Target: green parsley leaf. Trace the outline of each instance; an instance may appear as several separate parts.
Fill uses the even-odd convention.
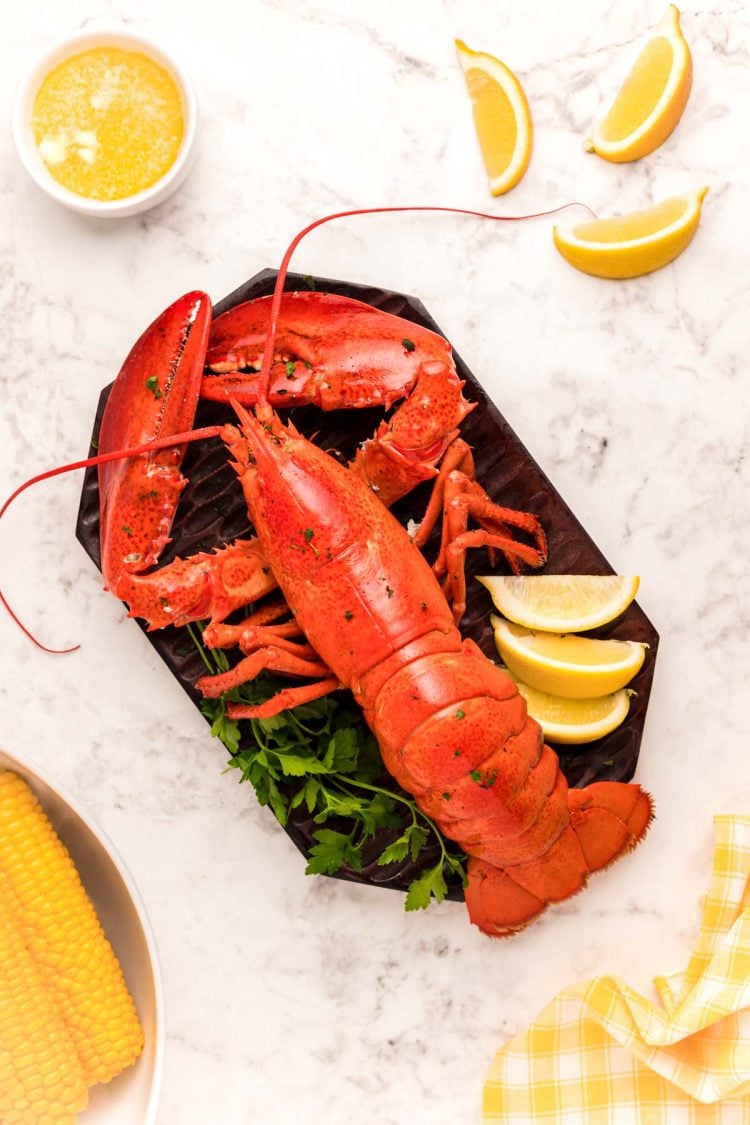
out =
[[[416,861],[419,854],[429,838],[430,834],[428,830],[415,823],[406,831],[409,838],[409,848],[412,861]]]
[[[307,757],[287,752],[277,754],[282,774],[286,777],[301,777],[312,774],[320,774],[329,772],[325,764],[312,757]]]
[[[427,909],[433,896],[437,902],[443,901],[447,892],[447,887],[443,874],[443,865],[442,860],[436,866],[426,871],[410,883],[407,893],[405,907],[406,911],[413,911],[419,909]]]
[[[378,858],[377,863],[382,866],[397,862],[403,861],[409,853],[409,844],[407,835],[404,834],[385,848]]]
[[[237,754],[240,744],[240,733],[238,721],[229,718],[226,714],[225,705],[223,699],[203,699],[200,704],[202,713],[211,719],[211,734],[221,740],[231,754]],[[234,761],[230,765],[235,766]]]
[[[361,855],[353,845],[350,835],[328,829],[319,829],[314,835],[317,842],[310,848],[310,858],[305,870],[305,874],[335,874],[345,863],[355,870],[361,870],[362,866]]]

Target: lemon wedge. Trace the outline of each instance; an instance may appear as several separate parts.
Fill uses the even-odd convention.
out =
[[[521,681],[515,680],[519,691],[526,701],[529,715],[540,723],[545,739],[562,744],[584,744],[603,737],[610,733],[622,724],[629,712],[631,692],[626,689],[621,689],[614,693],[596,698],[572,699],[552,695],[539,691]]]
[[[506,65],[490,54],[474,51],[459,39],[455,43],[472,103],[474,123],[489,181],[491,193],[496,196],[508,192],[520,181],[528,166],[533,146],[533,126],[528,102],[518,79]]]
[[[646,645],[632,641],[598,640],[572,635],[563,635],[530,631],[492,615],[491,620],[498,652],[514,677],[541,692],[571,699],[589,699],[611,694],[626,686],[643,665]]]
[[[685,108],[692,84],[692,61],[690,51],[680,29],[680,12],[671,4],[642,50],[610,109],[585,143],[585,148],[612,162],[627,162],[637,160],[658,148],[671,135]]]
[[[543,575],[497,576],[478,576],[479,581],[487,588],[498,611],[506,618],[529,629],[554,633],[581,632],[596,628],[613,620],[622,614],[634,600],[639,584],[638,576],[598,575]]]
[[[553,231],[554,244],[562,256],[577,269],[594,276],[612,279],[633,278],[661,268],[678,256],[692,240],[700,220],[702,202],[709,188],[703,187],[684,194],[671,197],[648,209],[619,216],[582,222],[572,227],[554,226]]]

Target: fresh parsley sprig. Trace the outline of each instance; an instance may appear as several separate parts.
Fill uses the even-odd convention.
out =
[[[238,702],[254,705],[265,701],[278,690],[278,683],[265,673],[255,680],[225,693],[216,700],[203,699],[201,709],[211,722],[211,733],[225,745],[231,756],[227,770],[240,770],[240,782],[250,781],[261,805],[269,805],[283,827],[294,809],[304,805],[317,826],[305,873],[334,875],[345,865],[356,872],[363,869],[366,848],[380,830],[402,828],[401,834],[384,847],[376,861],[379,866],[417,859],[433,837],[441,850],[437,862],[419,874],[407,887],[405,910],[425,909],[433,900],[442,902],[447,892],[446,874],[465,880],[465,856],[450,849],[436,824],[407,796],[376,783],[384,772],[377,745],[358,708],[342,697],[326,696],[268,719],[234,720],[227,715],[227,703]],[[225,652],[206,648],[199,627],[186,627],[210,675],[230,668]],[[244,736],[241,724],[248,723],[251,737]],[[404,829],[405,813],[411,817]]]

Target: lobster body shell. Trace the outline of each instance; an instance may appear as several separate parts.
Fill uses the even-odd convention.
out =
[[[229,426],[225,434],[259,540],[287,602],[305,636],[342,685],[353,690],[378,741],[386,768],[429,816],[469,854],[467,901],[472,919],[490,935],[511,933],[542,911],[548,902],[567,897],[583,887],[590,871],[609,862],[638,839],[651,817],[650,801],[637,785],[605,785],[596,825],[602,846],[593,867],[586,854],[587,810],[570,809],[566,780],[511,678],[458,632],[438,580],[407,534],[361,478],[277,420],[269,427],[240,409],[242,435]],[[619,816],[625,790],[626,820]]]
[[[244,439],[234,437],[231,427],[225,439],[238,467],[248,511],[262,549],[291,610],[313,648],[357,698],[366,711],[372,702],[370,683],[376,669],[403,648],[435,632],[460,647],[461,639],[442,591],[427,561],[413,546],[402,528],[369,487],[355,474],[291,429],[280,428],[271,435],[253,416],[242,412]],[[251,456],[243,448],[246,440]]]

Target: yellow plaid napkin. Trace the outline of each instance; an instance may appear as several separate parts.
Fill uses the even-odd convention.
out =
[[[716,840],[712,884],[704,906],[700,932],[686,972],[654,981],[663,1005],[645,999],[617,977],[601,976],[566,988],[542,1011],[530,1028],[506,1044],[495,1056],[484,1088],[483,1121],[515,1125],[536,1121],[602,1125],[688,1125],[720,1122],[724,1125],[750,1125],[750,816],[715,816]]]

